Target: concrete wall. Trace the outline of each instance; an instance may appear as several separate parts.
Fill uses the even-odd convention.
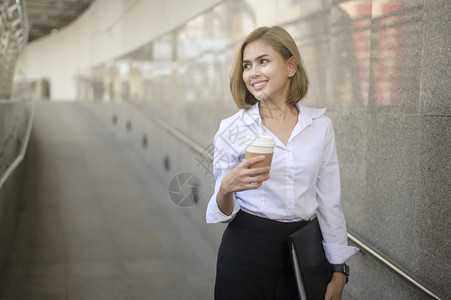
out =
[[[221,120],[236,111],[228,89],[228,75],[238,42],[250,31],[260,25],[282,24],[296,39],[309,74],[311,86],[305,105],[328,108],[328,114],[334,122],[342,176],[342,201],[350,232],[444,300],[451,294],[450,258],[450,137],[449,54],[450,2],[446,0],[358,1],[228,0],[198,14],[194,13],[177,27],[167,27],[168,31],[144,43],[131,43],[129,52],[120,54],[93,41],[91,46],[93,58],[86,68],[77,68],[77,94],[79,99],[108,125],[142,151],[143,158],[167,183],[180,172],[191,172],[199,177],[205,190],[200,203],[190,209],[202,229],[205,206],[211,192],[212,180],[209,162],[157,124],[154,120],[160,118],[207,153],[211,153],[211,142]],[[346,288],[345,299],[430,299],[427,295],[402,279],[364,251],[349,259],[352,271],[351,279]],[[106,52],[104,61],[101,53],[96,56],[93,46]],[[212,243],[218,244],[220,237],[211,235]]]

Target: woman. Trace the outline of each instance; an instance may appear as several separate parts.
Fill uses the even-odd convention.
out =
[[[235,102],[241,111],[222,121],[214,140],[214,160],[215,190],[207,209],[207,223],[228,222],[218,254],[215,294],[215,299],[298,299],[297,292],[289,259],[286,237],[303,226],[312,215],[317,214],[324,240],[323,244],[328,262],[341,267],[358,249],[347,245],[346,225],[340,202],[340,177],[332,124],[329,118],[324,115],[325,109],[312,109],[299,104],[308,91],[308,82],[298,49],[292,37],[282,27],[260,27],[248,35],[238,51],[231,74],[230,87]],[[271,167],[249,168],[254,164],[263,160],[264,155],[244,160],[247,136],[264,135],[273,137],[276,143]],[[340,299],[348,276],[340,272],[334,272],[324,299]]]

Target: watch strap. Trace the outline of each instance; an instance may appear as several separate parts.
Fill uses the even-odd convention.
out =
[[[331,269],[332,273],[337,272],[344,273],[342,274],[346,275],[346,283],[348,282],[349,276],[349,266],[345,264],[341,264],[339,265],[331,265]]]

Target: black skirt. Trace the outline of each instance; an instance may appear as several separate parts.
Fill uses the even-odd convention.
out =
[[[235,217],[229,224],[224,232],[218,254],[215,290],[215,300],[225,300],[288,299],[299,299],[294,277],[290,261],[287,237],[307,223],[305,222],[280,222],[256,216],[240,210]]]

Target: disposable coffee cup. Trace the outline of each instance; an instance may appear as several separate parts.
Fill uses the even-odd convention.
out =
[[[245,159],[247,159],[258,156],[263,155],[265,156],[265,159],[262,161],[254,164],[249,167],[252,168],[256,168],[260,167],[271,166],[271,165],[275,143],[275,141],[272,137],[268,136],[256,136],[248,138],[247,146],[245,154]]]

